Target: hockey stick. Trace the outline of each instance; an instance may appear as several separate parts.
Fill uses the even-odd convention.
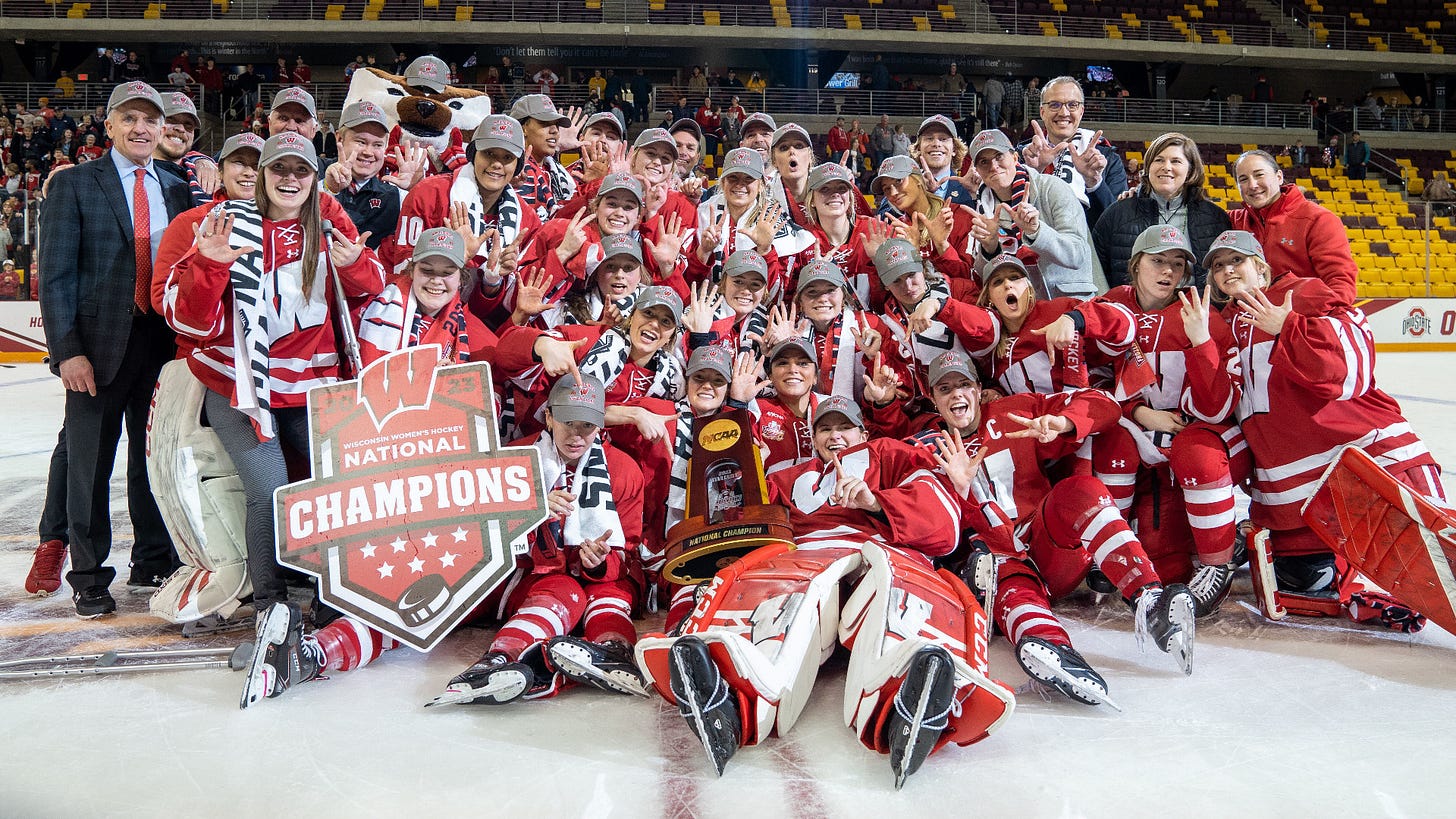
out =
[[[0,679],[29,679],[51,677],[114,674],[148,671],[208,668],[226,668],[237,671],[246,667],[253,654],[253,643],[245,642],[233,648],[185,649],[116,650],[95,654],[26,658],[0,662]]]
[[[342,343],[341,352],[350,370],[348,377],[357,378],[363,369],[359,345],[346,295],[332,256],[334,227],[331,220],[323,220],[321,227],[325,240],[325,253],[329,275],[333,287],[336,304],[338,322],[341,329]]]

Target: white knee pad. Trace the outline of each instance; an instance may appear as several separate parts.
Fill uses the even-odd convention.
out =
[[[172,623],[189,622],[214,613],[229,617],[251,592],[246,563],[246,508],[242,483],[216,432],[200,423],[206,389],[181,359],[163,366],[153,397],[148,431],[147,466],[151,489],[183,567],[173,574],[149,603],[152,613]]]

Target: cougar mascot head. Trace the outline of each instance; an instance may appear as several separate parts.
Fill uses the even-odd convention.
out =
[[[457,167],[465,162],[464,141],[491,111],[490,98],[482,92],[447,85],[448,67],[438,57],[422,56],[410,63],[403,77],[374,68],[362,68],[353,72],[346,104],[368,99],[381,107],[391,121],[390,145],[417,143],[424,145],[429,151],[435,172]]]

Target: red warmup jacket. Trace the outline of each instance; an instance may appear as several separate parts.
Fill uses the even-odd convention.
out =
[[[1274,279],[1289,273],[1322,280],[1344,304],[1353,304],[1356,299],[1357,266],[1353,259],[1344,225],[1336,214],[1305,197],[1302,189],[1292,183],[1281,186],[1281,196],[1264,209],[1237,208],[1229,212],[1232,228],[1252,233],[1261,242]]]

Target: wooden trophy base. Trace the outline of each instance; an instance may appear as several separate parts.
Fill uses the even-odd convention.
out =
[[[794,541],[787,508],[775,505],[757,505],[727,512],[721,522],[711,522],[704,516],[689,517],[669,530],[662,575],[671,582],[683,585],[694,585],[710,580],[718,571],[756,549],[767,545],[783,543],[793,548]]]

